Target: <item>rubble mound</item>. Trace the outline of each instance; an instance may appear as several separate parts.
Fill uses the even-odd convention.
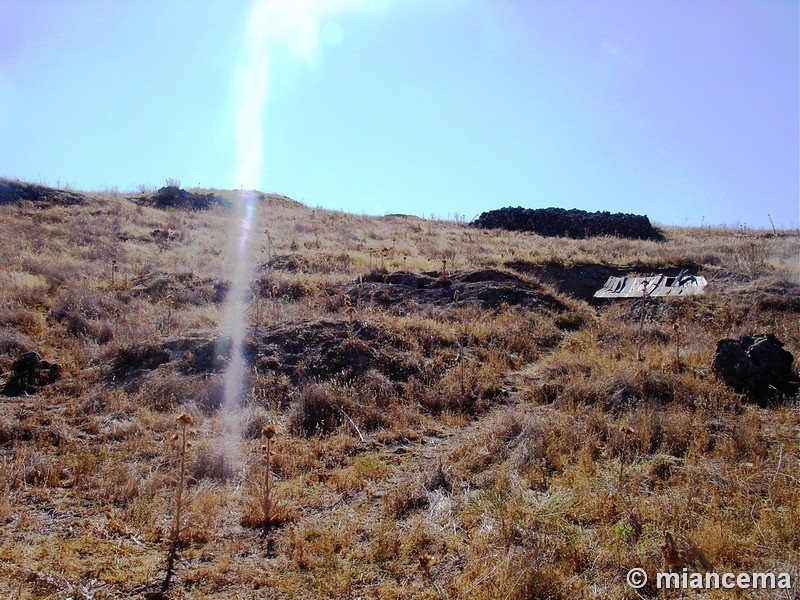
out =
[[[6,396],[19,396],[36,393],[44,386],[57,381],[61,376],[61,365],[42,360],[37,352],[26,352],[18,357],[12,364],[11,369],[12,373],[2,390],[2,394]]]
[[[768,333],[741,336],[737,339],[723,339],[718,342],[712,362],[712,369],[723,381],[737,392],[746,394],[752,399],[762,402],[777,395],[793,395],[797,393],[798,385],[793,379],[792,366],[794,359],[792,353],[784,349],[784,344],[775,335]]]
[[[41,185],[0,178],[0,205],[16,203],[22,201],[29,201],[41,206],[61,205],[66,206],[83,204],[86,198],[81,194],[71,191],[46,187]]]
[[[199,210],[211,208],[213,206],[231,206],[230,202],[224,198],[213,193],[203,194],[194,193],[175,186],[166,186],[159,189],[152,198],[157,208],[177,208],[193,210]]]
[[[520,207],[507,207],[482,213],[471,225],[487,229],[503,229],[514,231],[530,232],[549,237],[566,237],[580,239],[598,236],[611,236],[635,239],[664,241],[663,233],[652,226],[647,216],[623,213],[597,212],[589,212],[577,209],[548,208],[540,209],[528,209]]]
[[[358,282],[348,285],[345,291],[351,302],[359,301],[363,303],[373,302],[383,307],[410,302],[443,306],[456,303],[465,304],[476,304],[485,309],[497,309],[504,305],[531,308],[546,308],[561,312],[566,308],[563,302],[535,280],[521,277],[513,273],[492,269],[462,271],[446,274],[431,272],[418,274],[406,271],[389,272],[374,271]]]

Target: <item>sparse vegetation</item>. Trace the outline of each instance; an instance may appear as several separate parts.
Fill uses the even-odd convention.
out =
[[[218,330],[229,279],[224,261],[237,192],[193,190],[193,194],[223,198],[200,210],[156,206],[153,191],[80,194],[10,182],[0,208],[5,237],[0,242],[0,380],[8,382],[17,357],[31,351],[59,366],[59,378],[44,379],[31,394],[0,398],[0,597],[134,597],[166,590],[171,597],[417,598],[637,598],[624,581],[627,569],[642,566],[649,574],[683,565],[727,571],[776,570],[800,576],[800,410],[798,398],[775,392],[760,407],[713,375],[710,364],[718,339],[771,332],[800,357],[800,231],[662,227],[664,242],[611,237],[555,238],[402,216],[366,217],[306,207],[285,197],[261,194],[253,230],[261,259],[254,272],[244,353],[250,367],[232,455],[221,395],[230,342]],[[596,302],[583,292],[594,269],[639,272],[690,265],[710,280],[706,295],[687,298]],[[198,434],[191,452],[183,444],[190,417]],[[654,587],[644,587],[641,596],[659,597]],[[164,574],[164,554],[175,551]]]

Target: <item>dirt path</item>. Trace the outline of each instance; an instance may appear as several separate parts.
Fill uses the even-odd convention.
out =
[[[392,494],[419,494],[449,485],[450,474],[459,470],[459,464],[466,448],[488,446],[504,420],[524,413],[546,411],[550,407],[535,407],[529,403],[529,399],[518,389],[518,384],[525,378],[530,376],[535,364],[531,363],[518,370],[507,373],[504,377],[504,397],[502,401],[464,424],[449,424],[440,420],[424,431],[421,437],[396,446],[379,450],[378,457],[394,467],[390,476],[383,479],[375,481],[371,487],[373,509],[381,507]],[[421,498],[410,498],[410,504],[425,504]]]

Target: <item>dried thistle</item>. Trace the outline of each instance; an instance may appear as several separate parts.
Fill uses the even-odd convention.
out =
[[[110,276],[111,283],[111,287],[113,288],[115,284],[115,274],[118,272],[119,268],[118,264],[116,259],[113,259],[109,262],[111,262],[111,278]]]
[[[419,569],[425,573],[429,572],[430,567],[435,561],[434,557],[429,554],[423,552],[419,554],[418,559],[419,565]]]
[[[187,430],[188,425],[192,424],[193,418],[187,412],[183,412],[176,417],[176,422],[180,429],[180,433],[173,436],[173,440],[180,441],[180,471],[176,499],[176,507],[172,535],[172,545],[173,551],[180,539],[181,521],[181,516],[183,505],[183,491],[185,483],[185,477],[186,459],[187,449],[192,445],[187,440],[187,436],[192,434],[193,432]]]
[[[423,576],[423,580],[433,588],[439,598],[448,598],[447,594],[435,580],[431,571],[431,566],[436,562],[435,557],[427,553],[423,552],[418,555],[418,567]]]

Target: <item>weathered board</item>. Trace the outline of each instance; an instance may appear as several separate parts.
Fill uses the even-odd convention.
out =
[[[685,296],[702,294],[707,283],[706,278],[699,276],[681,273],[674,277],[666,276],[662,274],[643,277],[610,277],[602,288],[593,295],[597,298],[629,298],[677,296]]]

